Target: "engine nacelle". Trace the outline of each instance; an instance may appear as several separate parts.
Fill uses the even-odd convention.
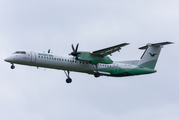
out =
[[[108,56],[104,56],[103,58],[103,56],[95,55],[90,54],[90,52],[86,52],[80,51],[80,54],[77,55],[77,59],[83,61],[91,62],[93,64],[103,63],[106,64],[112,64],[113,62]]]

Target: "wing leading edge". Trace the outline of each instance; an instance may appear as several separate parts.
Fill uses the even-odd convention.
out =
[[[130,44],[128,43],[124,43],[117,45],[103,49],[91,52],[89,53],[95,55],[105,56],[110,55],[115,52],[120,50],[122,49],[120,48]]]

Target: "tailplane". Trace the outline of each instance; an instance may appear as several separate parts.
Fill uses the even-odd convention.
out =
[[[140,60],[138,64],[138,66],[142,67],[151,68],[149,69],[154,69],[156,65],[160,52],[164,45],[173,44],[172,42],[164,42],[160,43],[157,43],[153,44],[149,43],[145,46],[139,48],[139,49],[144,50],[145,50],[145,51]]]

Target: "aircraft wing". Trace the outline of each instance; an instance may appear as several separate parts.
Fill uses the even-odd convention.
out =
[[[124,43],[117,45],[107,48],[95,51],[89,53],[95,55],[105,56],[110,55],[115,52],[121,50],[121,47],[123,47],[127,45],[129,45],[129,43]]]

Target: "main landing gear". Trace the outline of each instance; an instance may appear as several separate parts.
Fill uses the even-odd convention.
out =
[[[72,81],[72,80],[69,75],[70,73],[71,72],[67,71],[64,70],[65,73],[67,77],[66,82],[67,83],[71,83]]]
[[[95,70],[94,77],[97,77],[95,78],[100,77],[100,73],[97,71],[97,67],[99,66],[96,65],[92,65]]]
[[[96,78],[99,77],[100,77],[100,73],[99,72],[95,72],[94,75]]]
[[[12,62],[11,69],[15,69],[15,67],[13,63]]]

